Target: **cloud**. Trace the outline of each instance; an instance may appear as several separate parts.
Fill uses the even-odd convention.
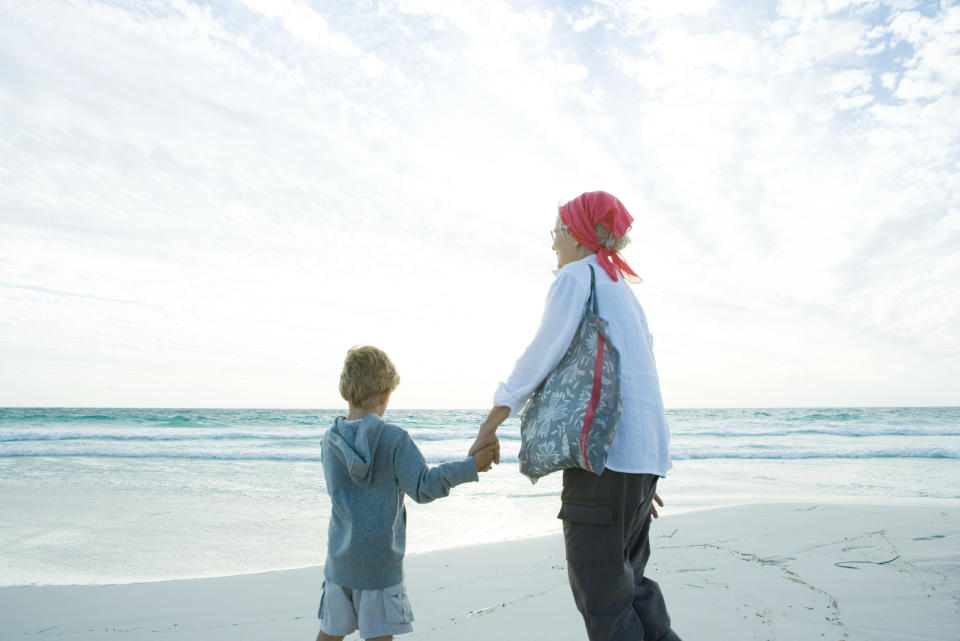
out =
[[[0,403],[61,402],[71,380],[88,395],[83,364],[104,390],[99,404],[339,405],[334,377],[344,348],[361,341],[382,345],[405,367],[397,403],[408,406],[483,406],[534,330],[553,266],[548,237],[556,202],[597,187],[616,192],[637,218],[627,258],[646,279],[638,291],[651,317],[669,401],[675,405],[782,403],[795,388],[799,404],[843,397],[842,384],[870,370],[876,393],[850,382],[848,403],[910,402],[921,397],[900,392],[899,361],[928,364],[931,397],[951,401],[958,341],[958,141],[960,105],[958,7],[846,1],[765,4],[600,2],[561,8],[545,3],[403,0],[330,9],[302,1],[207,4],[176,1],[139,6],[95,2],[0,5],[0,265],[4,331],[0,353],[18,364],[0,373]],[[827,375],[839,391],[826,393],[812,378]],[[140,370],[171,388],[150,390]],[[709,393],[719,367],[725,372],[723,389]],[[203,391],[208,380],[218,380],[214,399]]]
[[[682,24],[663,29],[642,44],[642,56],[613,51],[613,63],[644,92],[638,115],[646,125],[646,146],[661,174],[651,198],[685,230],[687,248],[678,249],[681,238],[656,260],[670,261],[670,254],[681,253],[694,283],[672,275],[672,288],[693,294],[707,282],[715,300],[735,300],[763,315],[773,314],[776,306],[790,305],[798,315],[817,314],[819,305],[837,305],[836,322],[864,328],[880,340],[907,341],[929,354],[945,351],[956,354],[957,339],[940,319],[955,316],[947,307],[958,299],[948,248],[957,242],[956,232],[937,235],[938,222],[956,203],[950,185],[955,184],[958,124],[951,110],[957,91],[929,105],[893,102],[873,90],[878,79],[891,89],[899,72],[875,67],[862,46],[888,32],[876,30],[856,8],[815,3],[781,8],[790,22],[772,22],[768,28],[719,35],[738,46],[714,46],[718,36],[695,36]],[[940,15],[924,33],[937,40],[933,50],[956,43]],[[898,70],[923,66],[923,48],[897,66]],[[941,286],[920,286],[911,293],[931,270],[941,274]],[[829,19],[824,16],[840,8],[848,11]],[[885,239],[898,242],[893,252]],[[899,305],[910,300],[909,312]]]
[[[349,37],[331,30],[326,19],[322,15],[305,4],[288,0],[244,0],[246,6],[268,18],[278,20],[286,31],[307,43],[333,51],[345,58],[358,60],[360,69],[370,78],[378,78],[387,71],[388,67],[375,52],[362,50]]]
[[[344,56],[351,57],[359,57],[362,53],[356,45],[347,37],[341,34],[332,33],[326,21],[323,16],[306,5],[288,0],[244,0],[245,5],[269,18],[278,19],[286,30],[307,42],[319,46],[328,47]]]
[[[680,17],[702,16],[716,9],[720,3],[716,0],[691,0],[687,2],[672,2],[668,0],[613,0],[601,3],[613,11],[619,20],[625,21],[631,28],[635,28],[644,23],[666,21]]]
[[[924,17],[918,12],[903,13],[891,22],[890,29],[895,39],[904,41],[912,47],[915,53],[904,65],[906,71],[894,95],[905,100],[934,99],[947,94],[955,94],[960,86],[960,7],[954,6],[945,10],[944,15],[933,18]]]

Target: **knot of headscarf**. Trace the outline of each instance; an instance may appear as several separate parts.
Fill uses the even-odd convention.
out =
[[[619,252],[601,245],[595,230],[596,224],[601,224],[619,239],[630,229],[633,219],[621,202],[609,193],[603,191],[585,192],[562,206],[559,211],[560,219],[578,243],[597,252],[599,264],[614,281],[618,280],[617,272],[629,282],[638,283],[643,281],[630,267]]]

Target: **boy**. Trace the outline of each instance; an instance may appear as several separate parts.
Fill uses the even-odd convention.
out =
[[[478,479],[478,472],[489,470],[494,456],[492,447],[476,453],[473,457],[429,468],[407,431],[382,420],[391,394],[400,382],[393,364],[384,352],[368,345],[349,349],[340,378],[340,393],[349,405],[349,416],[337,418],[322,440],[322,461],[327,489],[332,503],[324,584],[318,614],[322,625],[316,641],[339,641],[357,629],[367,641],[389,641],[395,634],[411,633],[413,617],[403,580],[402,562],[405,549],[405,523],[404,493],[421,504],[447,496],[453,486]]]

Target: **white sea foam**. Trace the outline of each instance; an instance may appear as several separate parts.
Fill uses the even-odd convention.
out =
[[[328,512],[320,458],[321,435],[338,412],[310,410],[0,410],[0,513],[16,517],[0,519],[0,584],[122,582],[233,574],[312,565],[323,562]],[[660,486],[671,511],[760,500],[832,500],[932,501],[960,498],[960,428],[960,411],[955,408],[857,409],[836,410],[677,410],[669,412],[675,468]],[[558,530],[559,474],[533,486],[518,473],[519,423],[513,418],[501,428],[503,464],[474,484],[457,487],[450,497],[422,507],[410,503],[409,552],[526,536]],[[431,463],[464,457],[484,411],[390,411],[387,418],[408,430]]]

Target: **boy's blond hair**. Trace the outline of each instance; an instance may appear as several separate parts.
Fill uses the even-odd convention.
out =
[[[392,362],[382,350],[372,346],[363,345],[353,347],[347,352],[340,378],[339,389],[342,397],[355,407],[366,408],[375,407],[385,393],[391,392],[399,385],[400,379]]]

